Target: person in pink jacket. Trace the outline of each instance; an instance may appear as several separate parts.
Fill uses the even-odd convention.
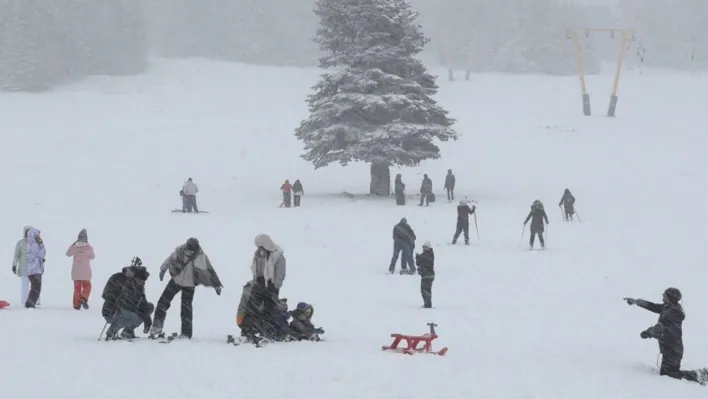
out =
[[[89,296],[91,292],[91,281],[92,275],[91,262],[95,257],[93,248],[88,242],[86,229],[82,229],[79,234],[77,241],[70,246],[66,252],[66,256],[73,257],[73,262],[72,266],[71,277],[74,282],[73,307],[77,310],[89,308],[88,303]]]

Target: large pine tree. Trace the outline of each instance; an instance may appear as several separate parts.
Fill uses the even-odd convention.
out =
[[[314,13],[321,19],[316,41],[327,54],[320,59],[321,68],[336,68],[336,72],[322,74],[322,80],[313,87],[314,93],[308,97],[310,115],[296,130],[296,136],[305,143],[305,153],[301,156],[319,168],[335,162],[345,165],[355,160],[371,164],[371,195],[390,195],[390,165],[414,166],[427,159],[440,158],[440,151],[434,140],[445,141],[459,137],[451,127],[455,120],[430,97],[438,91],[435,78],[415,56],[420,53],[428,40],[421,32],[421,26],[415,23],[417,13],[406,0],[317,0]]]

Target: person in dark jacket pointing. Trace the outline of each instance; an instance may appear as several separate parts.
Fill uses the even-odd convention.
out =
[[[654,338],[658,340],[662,361],[659,375],[666,375],[678,379],[684,379],[705,384],[708,374],[708,370],[704,369],[697,371],[686,371],[680,370],[684,349],[682,338],[682,323],[685,318],[685,314],[679,302],[682,296],[679,290],[673,287],[665,290],[662,304],[653,303],[642,299],[623,298],[630,305],[636,305],[659,315],[658,323],[641,332],[639,336],[643,339]]]

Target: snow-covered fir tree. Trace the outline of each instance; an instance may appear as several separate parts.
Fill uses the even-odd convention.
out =
[[[315,40],[326,53],[320,60],[321,68],[336,68],[333,72],[324,74],[308,99],[310,115],[296,130],[296,136],[305,143],[305,153],[301,156],[319,168],[335,162],[345,165],[355,160],[371,164],[371,178],[370,193],[374,195],[391,195],[390,165],[413,166],[424,160],[440,158],[440,151],[434,140],[445,141],[459,137],[452,127],[454,120],[431,98],[437,91],[436,79],[416,57],[428,41],[415,21],[418,14],[406,0],[318,0],[314,11],[321,20]]]

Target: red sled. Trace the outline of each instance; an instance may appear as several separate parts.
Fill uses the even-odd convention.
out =
[[[410,355],[418,353],[436,354],[434,355],[444,356],[448,350],[446,346],[439,351],[432,351],[432,341],[438,338],[434,328],[438,324],[431,323],[427,323],[430,328],[430,333],[418,336],[398,334],[391,334],[391,337],[395,339],[392,344],[388,346],[382,346],[382,350],[387,350]],[[401,341],[406,341],[406,348],[397,348]],[[423,342],[423,346],[418,349],[418,344]]]
[[[6,308],[10,306],[10,305],[11,304],[6,301],[0,301],[0,309],[2,309]]]

